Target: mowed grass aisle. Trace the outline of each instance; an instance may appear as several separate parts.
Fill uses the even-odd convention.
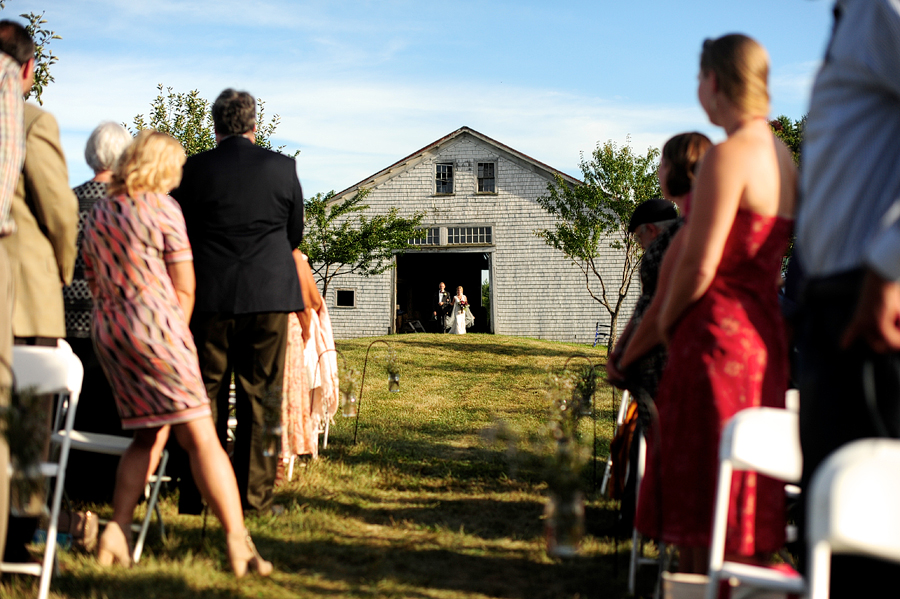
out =
[[[546,556],[542,520],[545,489],[535,468],[522,467],[512,479],[503,448],[492,445],[482,432],[499,418],[522,430],[538,430],[545,417],[543,382],[547,368],[559,371],[572,353],[588,354],[601,367],[605,351],[586,346],[489,335],[456,336],[420,334],[384,337],[398,352],[403,365],[400,393],[388,393],[382,362],[386,350],[382,344],[373,345],[362,403],[357,444],[353,445],[353,421],[337,415],[327,448],[317,460],[298,463],[292,481],[277,488],[276,502],[286,507],[284,515],[247,518],[247,525],[262,554],[273,561],[277,570],[269,580],[252,575],[236,582],[228,571],[223,534],[215,517],[208,517],[205,536],[203,517],[177,515],[173,496],[162,501],[170,536],[165,544],[153,535],[140,565],[130,570],[97,568],[94,557],[65,551],[61,555],[61,574],[54,578],[52,596],[74,598],[158,598],[409,597],[415,598],[548,597],[622,597],[625,593],[628,544],[620,543],[617,559],[608,532],[614,521],[614,503],[590,493],[591,473],[588,467],[587,535],[581,557],[559,562]],[[615,412],[608,386],[602,384],[597,394],[600,410],[598,480],[601,476]],[[0,583],[0,597],[22,598],[35,596],[36,580],[6,576]],[[369,338],[338,343],[350,365],[361,370]],[[109,506],[95,506],[102,515],[110,515]]]

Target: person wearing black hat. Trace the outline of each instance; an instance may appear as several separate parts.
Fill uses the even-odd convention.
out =
[[[676,208],[673,203],[663,199],[650,199],[639,205],[635,210],[629,222],[628,232],[635,235],[642,248],[646,252],[661,232],[669,228],[678,217]],[[644,265],[642,263],[642,272]]]
[[[682,221],[678,216],[675,204],[663,199],[650,199],[637,206],[629,222],[628,230],[635,236],[644,251],[640,269],[641,287],[641,294],[636,303],[633,315],[620,338],[610,357],[609,362],[616,364],[631,335],[637,327],[655,294],[659,272],[660,264],[672,238],[681,227]],[[658,377],[653,377],[651,388],[647,390],[652,397],[655,393],[655,382]]]

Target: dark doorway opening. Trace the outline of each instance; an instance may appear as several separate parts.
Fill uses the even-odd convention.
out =
[[[455,295],[457,286],[462,286],[475,318],[475,324],[468,332],[489,332],[489,320],[486,307],[482,305],[482,271],[490,271],[490,261],[488,253],[422,253],[416,252],[397,256],[397,303],[404,316],[404,320],[419,320],[429,332],[442,332],[440,321],[433,320],[433,314],[439,283],[443,281],[450,296]]]

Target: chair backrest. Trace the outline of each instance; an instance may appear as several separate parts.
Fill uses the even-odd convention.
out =
[[[808,532],[810,547],[822,541],[828,542],[833,553],[865,555],[900,562],[900,464],[900,439],[861,439],[848,444],[835,451],[821,464],[812,477],[808,499]]]
[[[21,390],[31,387],[38,394],[60,394],[61,398],[68,402],[68,407],[73,410],[77,404],[83,378],[83,365],[71,348],[64,340],[59,340],[59,347],[31,346],[13,346],[13,366],[16,388]],[[57,409],[54,431],[60,428],[62,411]]]
[[[799,422],[797,413],[783,409],[763,407],[755,407],[740,411],[729,421],[723,431],[720,446],[720,459],[731,461],[735,470],[752,470],[786,482],[799,482],[802,471],[802,457],[799,438]]]

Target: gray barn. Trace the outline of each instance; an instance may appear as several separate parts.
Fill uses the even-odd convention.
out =
[[[452,295],[458,285],[463,286],[477,320],[472,331],[586,343],[593,343],[597,322],[605,333],[610,321],[606,310],[588,294],[583,273],[558,251],[548,246],[534,231],[550,227],[554,221],[536,202],[558,172],[571,185],[581,184],[578,180],[465,126],[432,143],[334,196],[337,203],[364,187],[372,190],[365,201],[370,207],[366,214],[382,214],[395,206],[403,217],[424,209],[426,234],[415,242],[418,248],[395,256],[395,269],[369,279],[354,274],[337,276],[331,283],[327,299],[336,339],[375,336],[409,329],[405,322],[416,319],[429,328],[433,302],[439,282],[443,281]],[[618,251],[608,248],[608,274],[614,282],[622,264]],[[618,323],[624,327],[640,288],[636,279]],[[482,306],[481,289],[483,280],[490,283],[489,305]]]

